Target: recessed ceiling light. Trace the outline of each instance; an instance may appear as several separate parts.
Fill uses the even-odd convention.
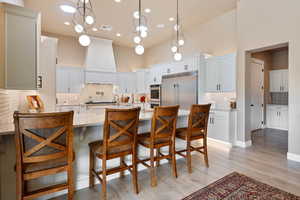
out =
[[[147,13],[150,13],[151,11],[151,9],[150,8],[146,8],[144,11]]]
[[[67,21],[63,23],[66,25],[67,26],[71,25],[70,24],[70,22]]]
[[[99,30],[98,29],[94,27],[94,28],[91,29],[95,32]]]
[[[159,28],[164,28],[165,26],[165,24],[157,24],[156,27]]]
[[[117,37],[121,37],[121,34],[119,33],[116,34]]]
[[[122,1],[120,0],[115,0],[115,2],[120,3]]]
[[[75,13],[76,12],[76,8],[72,6],[68,5],[61,5],[60,7],[62,11],[66,12],[67,13]]]
[[[171,18],[170,16],[169,21],[174,21],[175,20],[172,16]]]

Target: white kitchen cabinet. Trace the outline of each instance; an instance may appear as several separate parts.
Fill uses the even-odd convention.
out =
[[[269,72],[270,76],[270,92],[288,92],[288,70],[273,70]]]
[[[136,93],[141,94],[147,93],[148,89],[147,91],[146,73],[148,73],[144,70],[140,70],[142,71],[138,71],[135,73],[136,77]]]
[[[85,83],[91,83],[108,84],[116,84],[117,80],[117,73],[113,72],[108,72],[90,71],[86,71],[84,72],[85,76]]]
[[[288,106],[282,105],[267,105],[267,127],[270,128],[285,130],[288,130]]]
[[[129,93],[136,93],[136,74],[132,72],[121,72],[117,73],[118,78],[117,83],[117,84],[119,87],[119,92],[120,94]]]
[[[1,34],[0,43],[0,53],[0,88],[5,89],[28,90],[36,90],[38,87],[37,79],[38,73],[38,65],[40,34],[40,14],[29,9],[12,5],[3,3],[0,3],[0,36]]]
[[[232,116],[236,115],[236,112],[232,111],[222,111],[212,110],[210,113],[208,124],[208,137],[216,140],[223,141],[228,143],[233,144],[235,140],[235,124],[237,124],[233,121],[237,119],[236,118]]]
[[[80,93],[84,83],[84,74],[82,69],[78,67],[59,67],[57,68],[56,77],[56,92],[59,93]]]
[[[157,66],[150,69],[150,71],[149,82],[150,80],[150,85],[157,84],[161,84],[161,81],[164,69],[163,67],[159,67]]]
[[[236,88],[236,55],[234,54],[227,54],[229,55],[208,58],[206,61],[206,92],[234,92]]]

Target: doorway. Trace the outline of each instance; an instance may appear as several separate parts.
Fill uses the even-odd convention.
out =
[[[288,146],[288,99],[289,89],[288,82],[289,50],[288,45],[277,47],[264,49],[259,51],[251,52],[251,61],[249,66],[251,85],[250,91],[251,97],[249,97],[251,115],[249,125],[251,128],[251,134],[252,144],[255,146],[268,145],[275,149],[280,149],[287,152]]]

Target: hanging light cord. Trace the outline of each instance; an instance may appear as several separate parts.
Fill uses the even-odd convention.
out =
[[[178,4],[179,0],[177,0],[177,17],[176,32],[176,36],[177,42],[176,40],[177,44],[178,48],[177,46],[177,52],[179,52],[179,44],[178,46],[179,38],[179,5],[178,7],[179,2]]]
[[[140,31],[141,27],[141,0],[139,0],[139,26],[138,31],[139,29],[139,36],[141,33],[141,29]]]

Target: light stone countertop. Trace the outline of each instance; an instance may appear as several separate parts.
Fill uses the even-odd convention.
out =
[[[105,116],[103,112],[97,112],[97,110],[89,109],[85,111],[82,111],[74,112],[74,128],[83,127],[101,126],[104,124]],[[0,136],[6,135],[10,135],[14,134],[14,124],[7,124],[7,126],[4,126],[0,127]],[[141,111],[140,116],[140,121],[142,121],[151,120],[153,112],[152,111],[148,111],[144,112]],[[178,117],[184,117],[189,115],[189,111],[187,110],[179,110]],[[112,107],[116,108],[115,106]]]

